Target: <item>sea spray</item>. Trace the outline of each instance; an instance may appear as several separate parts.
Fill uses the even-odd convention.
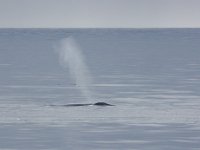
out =
[[[76,85],[80,90],[84,97],[85,96],[87,100],[88,101],[93,102],[93,95],[90,89],[91,83],[91,76],[89,72],[88,68],[85,62],[85,59],[81,51],[81,49],[73,37],[69,37],[61,40],[60,45],[57,50],[58,50],[59,56],[59,60],[62,66],[63,66],[69,69],[70,74],[71,78],[75,81]]]

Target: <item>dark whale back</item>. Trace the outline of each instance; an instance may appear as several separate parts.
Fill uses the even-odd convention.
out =
[[[93,104],[92,103],[80,104],[73,104],[59,105],[49,105],[52,106],[57,106],[70,107],[83,106],[115,106],[104,102],[98,102]]]
[[[100,106],[115,106],[104,102],[98,102],[93,105]]]

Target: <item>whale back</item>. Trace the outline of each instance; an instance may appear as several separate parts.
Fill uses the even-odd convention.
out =
[[[115,106],[104,102],[98,102],[93,105],[100,106]]]

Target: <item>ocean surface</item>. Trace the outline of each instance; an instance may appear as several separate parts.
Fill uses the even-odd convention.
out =
[[[0,150],[91,150],[200,150],[200,29],[0,29]],[[60,65],[59,58],[56,50],[60,41],[68,37],[73,37],[78,44],[85,59],[85,63],[90,71],[92,82],[90,85],[91,92],[96,96],[91,102],[103,101],[115,105],[111,107],[90,106],[82,107],[54,107],[51,105],[62,105],[74,103],[84,103],[88,100],[83,96],[75,82],[70,76],[69,69]]]

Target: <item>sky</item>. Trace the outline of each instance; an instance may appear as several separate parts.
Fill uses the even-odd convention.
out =
[[[122,28],[141,28],[184,27],[200,27],[200,0],[0,0],[0,27],[7,28],[53,28]]]

